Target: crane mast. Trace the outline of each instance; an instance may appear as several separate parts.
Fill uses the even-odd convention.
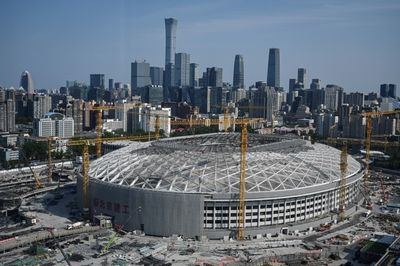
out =
[[[246,216],[245,209],[245,197],[246,189],[245,185],[246,169],[246,159],[248,143],[248,138],[247,123],[241,123],[241,134],[240,139],[241,137],[240,158],[240,169],[239,192],[239,197],[238,220],[238,225],[237,240],[244,240],[245,214]]]
[[[90,165],[89,156],[89,149],[88,144],[86,141],[83,146],[82,161],[82,166],[83,186],[83,190],[82,188],[83,194],[83,209],[88,211],[89,207],[89,169]]]
[[[95,145],[96,151],[96,157],[99,158],[101,157],[101,153],[102,153],[101,149],[102,139],[101,141],[102,135],[102,126],[103,128],[102,121],[102,111],[101,106],[100,108],[96,110],[96,141]]]

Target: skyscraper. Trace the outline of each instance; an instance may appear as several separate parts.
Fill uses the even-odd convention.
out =
[[[90,87],[93,88],[98,88],[105,89],[104,76],[104,74],[90,74]]]
[[[293,92],[295,90],[295,86],[297,82],[297,80],[295,79],[289,79],[289,93]]]
[[[396,85],[394,84],[389,84],[389,91],[388,93],[389,97],[396,98]]]
[[[343,88],[333,84],[328,84],[325,89],[325,101],[326,109],[336,112],[343,102]]]
[[[190,55],[186,53],[179,53],[175,54],[175,85],[178,86],[189,86],[190,82]]]
[[[33,94],[34,90],[33,80],[32,79],[31,74],[27,71],[25,71],[21,74],[20,87],[23,87],[25,91],[29,94]]]
[[[14,132],[16,128],[15,127],[15,118],[16,114],[15,101],[15,91],[11,90],[7,91],[3,89],[0,86],[0,131],[5,131]]]
[[[109,90],[113,90],[114,88],[114,79],[109,79],[108,81],[109,85],[108,83],[108,88]]]
[[[297,82],[302,84],[303,86],[304,89],[306,85],[306,69],[304,68],[298,68],[298,73]]]
[[[200,70],[199,65],[195,63],[191,63],[190,66],[190,86],[193,87],[198,87],[199,85],[200,74]]]
[[[173,18],[167,18],[165,19],[166,41],[166,46],[165,63],[164,86],[166,87],[170,87],[175,85],[175,60],[176,40],[176,36],[177,20]]]
[[[167,65],[170,63],[175,64],[174,60],[176,47],[176,38],[177,20],[173,18],[166,18],[165,20],[166,40],[166,48],[165,61],[165,65]]]
[[[389,97],[394,98],[396,98],[396,85],[394,84],[381,84],[380,87],[380,96],[383,98]]]
[[[163,84],[163,75],[164,69],[162,67],[158,67],[152,66],[150,68],[150,73],[151,81],[152,85],[162,86]]]
[[[321,88],[320,83],[321,85],[320,79],[312,79],[312,82],[310,86],[310,89],[315,90],[319,90]]]
[[[273,87],[280,87],[280,53],[279,48],[271,48],[269,51],[268,69],[267,76],[267,85]]]
[[[150,64],[144,61],[142,62],[138,62],[136,61],[131,64],[131,83],[132,95],[140,95],[139,90],[137,89],[144,87],[148,85],[151,85],[150,70]]]
[[[244,67],[243,56],[241,55],[237,55],[236,54],[234,63],[233,82],[233,88],[236,89],[240,88],[244,88]]]
[[[206,74],[207,84],[204,86],[218,87],[222,87],[223,83],[223,76],[222,78],[223,73],[223,69],[218,67],[213,67],[211,68],[207,68]]]

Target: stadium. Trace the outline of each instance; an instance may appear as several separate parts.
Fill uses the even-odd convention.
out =
[[[240,147],[240,133],[217,133],[211,134],[170,138],[149,142],[127,142],[126,146],[109,153],[91,163],[89,193],[91,215],[107,215],[112,217],[114,223],[122,226],[126,231],[141,230],[149,235],[168,236],[175,234],[193,238],[204,236],[213,239],[234,236],[237,228],[237,220],[239,197]],[[286,228],[293,231],[307,228],[313,223],[318,223],[323,219],[332,219],[339,206],[340,150],[321,144],[314,144],[301,139],[272,135],[249,134],[246,179],[245,235],[254,236],[260,234],[279,232]],[[357,204],[362,173],[362,165],[349,155],[346,181],[346,209]],[[78,177],[78,187],[81,188],[82,178]]]

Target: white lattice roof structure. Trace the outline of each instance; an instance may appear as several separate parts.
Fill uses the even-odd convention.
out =
[[[176,138],[171,138],[150,142],[132,142],[130,145],[110,153],[91,163],[90,177],[111,184],[136,188],[172,192],[195,193],[239,193],[240,154],[239,143],[240,135],[235,133],[225,134],[220,133]],[[307,141],[276,136],[250,135],[247,158],[246,189],[248,193],[257,192],[279,192],[309,188],[336,183],[340,178],[340,150],[321,144],[312,144]],[[361,170],[361,165],[349,155],[347,177],[351,177]]]

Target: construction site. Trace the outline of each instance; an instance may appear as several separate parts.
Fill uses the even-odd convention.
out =
[[[1,216],[0,264],[5,265],[371,265],[396,265],[400,254],[400,199],[399,172],[370,168],[371,147],[389,144],[373,140],[371,133],[371,118],[384,113],[367,113],[367,134],[364,140],[336,138],[319,143],[298,137],[249,133],[247,128],[261,121],[254,119],[230,119],[227,115],[222,119],[171,121],[171,125],[197,126],[202,125],[219,125],[224,132],[171,138],[160,138],[160,116],[154,116],[155,130],[151,135],[112,138],[102,138],[101,111],[109,107],[99,107],[97,114],[97,137],[93,139],[68,140],[66,145],[82,147],[82,161],[53,162],[50,154],[46,164],[0,172]],[[347,153],[353,145],[365,148],[365,156],[353,156]],[[91,159],[88,152],[91,146],[95,147],[96,158]],[[54,140],[49,139],[47,148],[51,151]],[[391,142],[392,146],[399,148],[399,143]]]

